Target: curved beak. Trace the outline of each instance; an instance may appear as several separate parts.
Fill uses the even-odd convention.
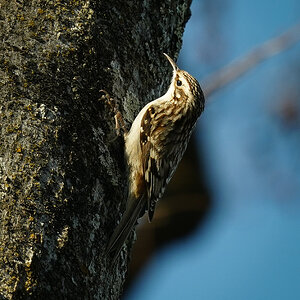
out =
[[[177,72],[175,71],[179,70],[178,66],[176,64],[173,60],[174,59],[172,59],[165,53],[163,53],[169,61],[172,66],[174,71]]]

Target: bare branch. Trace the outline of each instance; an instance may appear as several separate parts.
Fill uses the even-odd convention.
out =
[[[300,22],[298,24],[290,28],[282,34],[263,43],[252,50],[243,56],[233,61],[226,66],[210,75],[205,78],[201,81],[203,86],[206,97],[211,96],[212,94],[238,78],[247,72],[260,63],[273,56],[280,53],[285,50],[291,47],[300,41]]]

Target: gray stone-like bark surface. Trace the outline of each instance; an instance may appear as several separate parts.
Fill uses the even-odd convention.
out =
[[[172,70],[163,56],[163,51],[175,57],[181,46],[181,39],[185,24],[189,16],[190,0],[138,1],[55,0],[11,1],[0,0],[0,205],[0,299],[119,299],[126,274],[129,251],[123,251],[117,265],[110,267],[110,259],[104,255],[105,246],[125,207],[127,183],[127,174],[123,156],[123,138],[115,138],[113,115],[101,100],[99,90],[104,89],[117,99],[128,127],[143,104],[163,94],[169,83]]]

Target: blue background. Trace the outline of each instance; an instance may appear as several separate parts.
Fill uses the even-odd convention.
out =
[[[300,79],[300,47],[299,42],[296,46],[264,62],[248,73],[207,99],[206,108],[197,125],[197,135],[200,158],[204,164],[206,177],[214,203],[214,207],[206,223],[193,236],[168,247],[156,255],[125,299],[202,299],[209,300],[260,299],[265,300],[300,299]],[[250,1],[234,0],[193,1],[192,8],[192,16],[186,27],[183,46],[178,63],[181,68],[194,75],[200,82],[205,76],[244,54],[257,45],[279,34],[300,21],[300,0],[254,0]],[[291,106],[293,114],[286,113]]]

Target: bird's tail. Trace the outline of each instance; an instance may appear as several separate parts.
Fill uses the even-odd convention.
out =
[[[131,203],[126,209],[119,224],[118,224],[111,237],[108,244],[106,251],[108,253],[113,253],[113,258],[112,263],[114,263],[118,257],[121,250],[132,229],[133,229],[144,208],[144,201],[140,198],[128,203]]]

